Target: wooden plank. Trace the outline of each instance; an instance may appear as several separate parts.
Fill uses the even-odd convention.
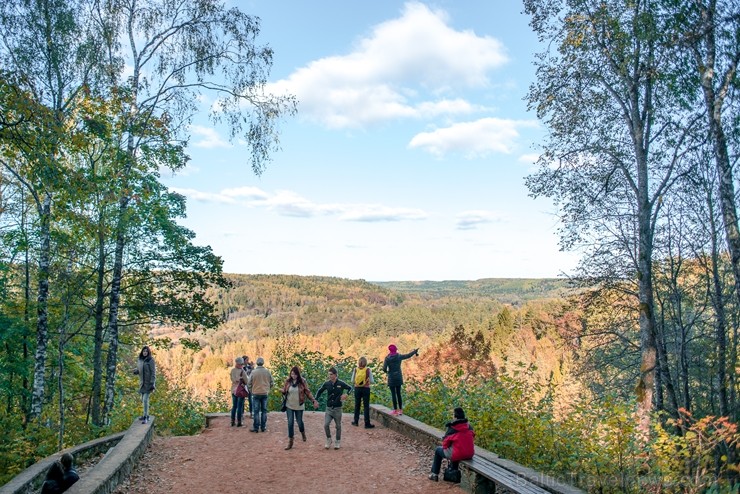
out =
[[[461,462],[465,467],[490,480],[498,486],[502,487],[518,494],[550,494],[548,491],[538,486],[495,464],[476,455],[473,459]]]

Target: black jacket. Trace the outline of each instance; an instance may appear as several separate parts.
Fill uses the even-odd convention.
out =
[[[342,407],[343,403],[341,399],[344,390],[351,391],[353,388],[346,383],[338,379],[333,384],[332,381],[328,380],[319,388],[315,394],[315,397],[317,401],[324,391],[327,391],[327,407],[333,408]]]

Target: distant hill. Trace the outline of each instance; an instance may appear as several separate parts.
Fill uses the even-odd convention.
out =
[[[476,280],[417,281],[397,281],[375,282],[378,286],[401,293],[418,295],[425,298],[460,297],[464,298],[477,297],[492,298],[504,303],[516,304],[532,300],[560,298],[566,296],[572,292],[568,280],[552,278],[489,278]]]

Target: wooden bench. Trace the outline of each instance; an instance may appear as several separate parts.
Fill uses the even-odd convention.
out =
[[[520,494],[550,494],[550,492],[536,485],[508,470],[476,454],[473,459],[460,462],[460,467],[462,474],[463,489],[476,494],[481,494],[505,492],[510,492]]]

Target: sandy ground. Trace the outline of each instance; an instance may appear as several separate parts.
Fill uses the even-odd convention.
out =
[[[249,431],[250,419],[243,428],[231,427],[227,417],[212,420],[210,427],[198,435],[181,437],[156,437],[128,480],[116,488],[115,494],[134,493],[159,494],[176,492],[181,493],[227,494],[242,493],[292,493],[344,494],[364,492],[403,493],[440,493],[459,494],[463,492],[457,485],[442,482],[434,483],[427,478],[431,466],[432,450],[414,443],[404,436],[378,425],[373,429],[351,426],[351,414],[343,414],[341,450],[324,449],[323,412],[305,412],[304,419],[308,441],[302,442],[296,426],[296,440],[292,450],[283,450],[287,444],[287,421],[284,413],[272,412],[268,415],[267,433],[253,433]]]

